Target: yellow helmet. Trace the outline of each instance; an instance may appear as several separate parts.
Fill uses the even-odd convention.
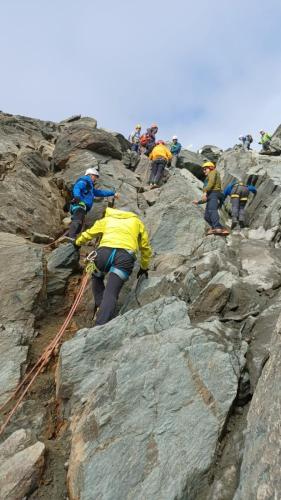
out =
[[[213,162],[209,161],[205,162],[204,162],[202,166],[202,169],[208,168],[208,169],[212,170],[216,168],[215,164]]]

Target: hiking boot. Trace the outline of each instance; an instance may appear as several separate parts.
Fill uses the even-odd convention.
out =
[[[238,221],[232,221],[231,228],[231,230],[235,229],[238,225]]]
[[[240,228],[243,229],[245,228],[245,223],[243,221],[239,221]]]
[[[226,230],[228,229],[221,227],[223,228],[218,228],[214,229],[212,234],[217,235],[221,235],[225,236],[230,234],[229,230]]]

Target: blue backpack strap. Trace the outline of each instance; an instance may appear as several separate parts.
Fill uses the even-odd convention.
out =
[[[108,260],[107,261],[104,270],[105,268],[105,272],[109,272],[108,271],[112,265],[117,251],[117,249],[113,249],[109,256]]]

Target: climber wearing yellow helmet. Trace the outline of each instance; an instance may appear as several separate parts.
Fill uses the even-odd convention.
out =
[[[207,223],[211,226],[207,233],[209,235],[213,234],[224,235],[228,235],[229,231],[221,225],[218,210],[223,200],[223,195],[221,189],[221,180],[219,172],[216,169],[216,165],[210,161],[206,161],[202,166],[203,172],[206,177],[204,184],[203,190],[203,194],[202,199],[198,201],[194,199],[193,203],[197,205],[200,204],[206,203],[206,207],[204,217]]]

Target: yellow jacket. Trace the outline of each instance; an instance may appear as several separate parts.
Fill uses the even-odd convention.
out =
[[[136,254],[140,249],[141,255],[141,260],[140,264],[143,269],[147,269],[148,268],[152,252],[149,242],[148,234],[142,221],[133,212],[127,212],[111,208],[107,208],[104,217],[96,222],[91,228],[85,231],[76,239],[75,244],[79,246],[102,234],[102,238],[99,247],[121,248],[134,251]]]
[[[168,148],[165,145],[161,144],[160,144],[155,146],[149,156],[149,159],[154,160],[161,157],[167,159],[165,160],[169,160],[172,159],[172,155]]]

